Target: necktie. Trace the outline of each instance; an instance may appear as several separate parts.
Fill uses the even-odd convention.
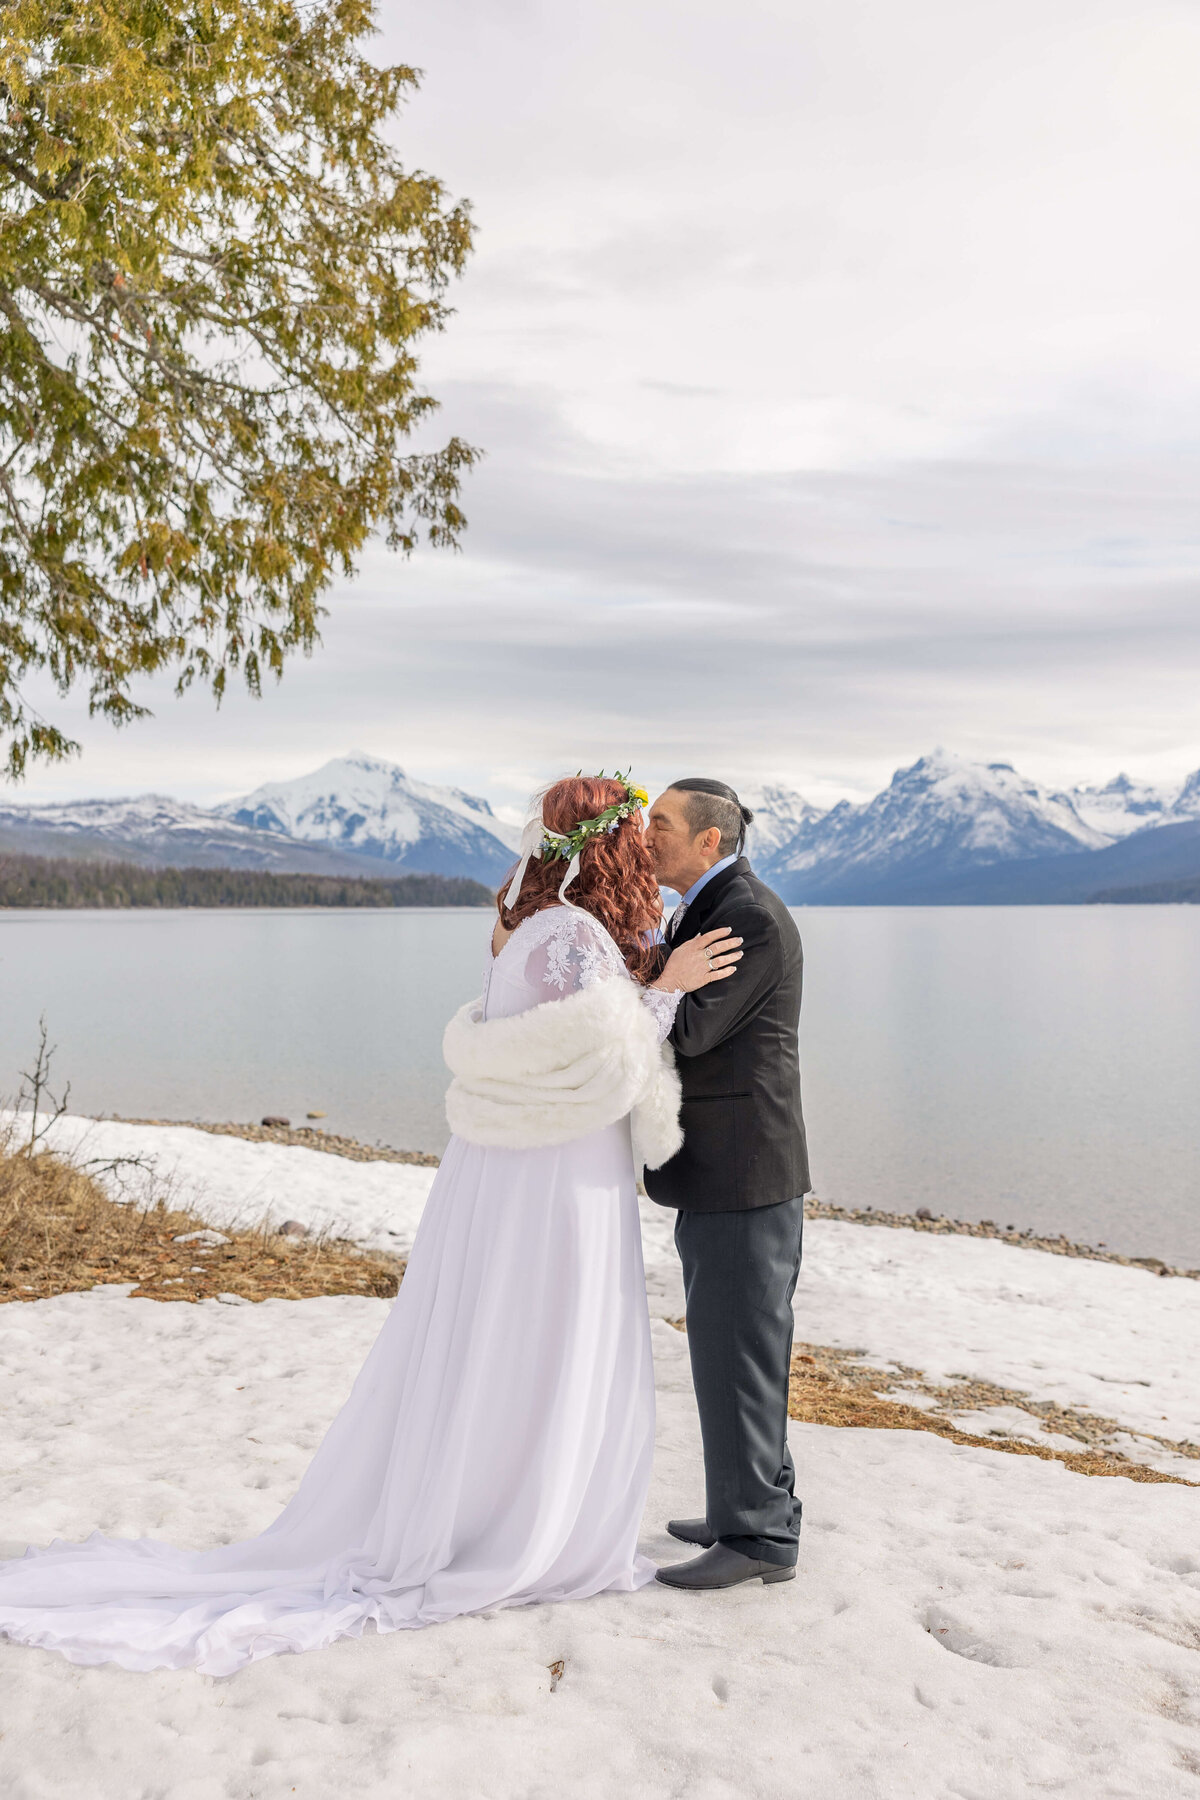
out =
[[[673,943],[676,938],[684,917],[688,909],[688,902],[682,900],[672,917],[667,935],[668,942]]]

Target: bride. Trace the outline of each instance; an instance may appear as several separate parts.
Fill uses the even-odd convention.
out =
[[[740,952],[724,931],[704,934],[674,951],[655,979],[661,901],[643,836],[644,794],[622,777],[560,780],[546,791],[522,841],[522,859],[499,905],[481,998],[450,1022],[444,1048],[455,1077],[446,1103],[453,1134],[433,1183],[398,1297],[353,1387],[289,1504],[261,1536],[207,1551],[182,1550],[149,1538],[53,1544],[0,1564],[0,1637],[56,1650],[77,1664],[112,1662],[132,1670],[190,1667],[221,1676],[272,1653],[305,1651],[363,1631],[414,1628],[485,1609],[637,1589],[655,1574],[635,1548],[653,1457],[654,1396],[634,1160],[656,1166],[679,1148],[678,1084],[664,1043],[681,993],[733,975]]]

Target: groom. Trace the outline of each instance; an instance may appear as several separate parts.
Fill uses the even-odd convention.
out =
[[[648,1193],[657,1203],[678,1209],[675,1237],[683,1268],[689,1349],[703,1442],[706,1484],[705,1518],[670,1521],[668,1531],[704,1554],[659,1570],[657,1579],[673,1587],[719,1589],[754,1579],[772,1582],[794,1579],[801,1511],[787,1439],[788,1389],[793,1326],[792,1299],[800,1267],[804,1196],[810,1185],[800,1091],[798,1035],[803,959],[798,929],[779,897],[755,877],[741,850],[752,815],[726,783],[691,777],[672,784],[651,807],[646,835],[659,881],[683,895],[666,933],[668,947],[724,925],[744,941],[737,975],[682,996],[671,1035],[682,1084],[684,1145],[670,1161],[644,1176]]]

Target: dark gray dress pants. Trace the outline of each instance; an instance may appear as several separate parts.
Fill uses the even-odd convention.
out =
[[[686,1301],[687,1334],[704,1450],[707,1522],[718,1542],[763,1561],[789,1566],[797,1562],[801,1504],[794,1496],[794,1467],[787,1442],[788,1390],[793,1331],[792,1300],[800,1268],[804,1202],[800,1198],[770,1206],[729,1212],[679,1211],[674,1235],[682,1263]]]

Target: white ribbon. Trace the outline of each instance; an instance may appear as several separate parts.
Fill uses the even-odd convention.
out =
[[[566,890],[579,874],[580,870],[580,856],[577,852],[571,859],[562,882],[558,890],[558,897],[563,904],[575,910],[585,911],[566,898]]]
[[[515,906],[530,862],[539,853],[546,838],[566,841],[561,834],[553,832],[545,825],[542,813],[544,791],[533,796],[522,833],[519,848],[520,859],[506,893],[504,902],[506,909]],[[575,910],[585,911],[566,898],[566,890],[580,873],[580,856],[577,852],[569,861],[566,873],[559,887],[558,898],[565,905]]]
[[[523,829],[519,847],[520,859],[505,897],[505,907],[511,909],[516,903],[531,859],[539,849],[545,833],[545,829],[541,814],[540,796],[535,815],[528,816]]]

